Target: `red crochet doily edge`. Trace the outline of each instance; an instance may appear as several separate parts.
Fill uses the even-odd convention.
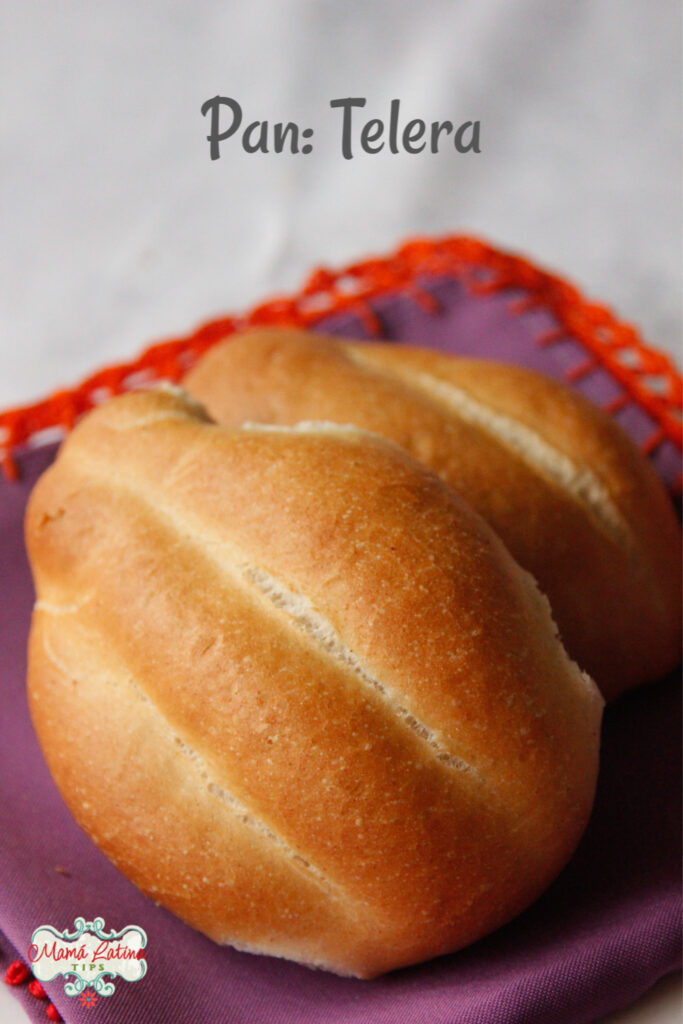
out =
[[[608,308],[588,300],[569,282],[543,270],[521,256],[505,252],[470,236],[448,236],[441,238],[416,238],[407,240],[388,256],[366,259],[336,270],[316,268],[295,294],[274,297],[243,313],[209,321],[188,336],[162,341],[146,349],[136,360],[103,368],[70,390],[60,390],[40,402],[0,412],[0,465],[9,479],[17,479],[18,471],[13,456],[18,447],[53,427],[67,432],[81,415],[108,396],[163,378],[177,382],[208,348],[234,331],[253,325],[314,326],[322,319],[340,311],[357,314],[371,334],[380,334],[379,324],[369,300],[401,291],[431,313],[439,310],[434,297],[419,286],[421,277],[453,276],[475,293],[481,294],[510,289],[524,293],[515,305],[520,312],[535,307],[547,308],[559,325],[538,340],[544,346],[570,336],[586,348],[586,359],[568,374],[572,382],[603,365],[623,387],[623,393],[607,407],[612,414],[633,400],[650,413],[657,427],[642,447],[649,455],[667,438],[683,451],[683,380],[669,357],[645,344],[634,327],[617,319]]]

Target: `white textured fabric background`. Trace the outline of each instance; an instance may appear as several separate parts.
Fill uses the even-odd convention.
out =
[[[58,4],[27,0],[0,0],[0,407],[32,400],[113,360],[129,359],[153,339],[184,332],[210,316],[241,309],[276,290],[295,288],[315,262],[338,264],[367,254],[385,252],[408,234],[464,231],[523,252],[566,276],[640,326],[646,339],[681,358],[681,15],[678,0],[493,0],[361,2],[251,0],[248,4],[169,0],[76,0]],[[365,115],[387,117],[391,98],[401,98],[402,118],[481,120],[481,155],[458,156],[447,144],[440,154],[340,156],[340,113],[329,108],[331,98],[366,96]],[[311,155],[244,154],[235,139],[224,146],[222,159],[211,163],[200,104],[217,93],[239,100],[248,120],[294,121],[315,129]],[[651,1024],[679,1020],[676,990],[669,984],[662,999],[622,1019]],[[1,1020],[23,1019],[9,1003],[0,985]]]
[[[31,0],[1,0],[0,46],[2,209],[0,257],[0,408],[74,381],[100,364],[132,356],[149,341],[186,330],[211,315],[242,308],[274,290],[297,287],[310,266],[320,260],[333,264],[389,248],[409,233],[467,231],[520,251],[561,272],[638,324],[648,339],[675,352],[680,338],[681,182],[680,15],[678,0],[495,0],[360,2],[254,0],[247,4],[168,0],[77,0],[57,5]],[[365,95],[367,115],[388,117],[389,101],[398,96],[405,118],[482,121],[482,153],[458,156],[448,145],[441,154],[359,155],[347,162],[340,154],[340,112],[329,108],[330,98]],[[316,128],[311,155],[245,154],[233,138],[218,161],[210,162],[201,103],[217,93],[238,98],[247,120],[292,121]]]

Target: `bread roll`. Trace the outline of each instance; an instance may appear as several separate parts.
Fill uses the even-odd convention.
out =
[[[546,600],[481,518],[435,476],[397,446],[357,429],[310,424],[291,429],[225,429],[208,423],[200,409],[178,393],[150,392],[115,399],[83,419],[34,490],[27,513],[26,535],[37,595],[30,638],[29,693],[32,717],[52,775],[77,820],[114,863],[147,894],[219,942],[363,978],[460,948],[505,922],[533,900],[566,863],[589,817],[596,777],[602,700],[593,683],[568,659],[556,635]]]
[[[548,596],[564,643],[571,656],[594,678],[608,699],[641,682],[656,679],[679,663],[681,647],[681,534],[671,504],[655,472],[617,425],[579,395],[533,371],[495,363],[447,356],[427,350],[389,344],[341,342],[299,331],[267,330],[240,335],[212,349],[187,377],[184,385],[204,404],[215,419],[230,426],[250,421],[292,424],[307,418],[353,423],[391,439],[434,470],[471,503],[495,529],[517,561],[532,573]]]

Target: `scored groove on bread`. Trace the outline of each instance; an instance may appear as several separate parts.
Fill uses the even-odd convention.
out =
[[[263,423],[246,421],[239,425],[241,430],[250,432],[273,433],[286,433],[317,435],[339,436],[344,438],[365,436],[374,433],[353,424],[339,423],[323,420],[303,420],[291,425]]]
[[[92,592],[84,595],[80,600],[75,602],[59,604],[53,603],[43,600],[36,601],[34,607],[36,611],[40,611],[55,616],[72,615],[78,611],[89,601],[93,599],[94,594]]]
[[[248,565],[240,567],[246,576],[277,607],[285,611],[300,628],[336,660],[351,668],[364,685],[374,688],[382,697],[394,715],[406,725],[432,749],[438,761],[461,772],[472,772],[481,779],[480,773],[471,765],[444,747],[437,738],[435,730],[419,720],[412,712],[402,705],[390,687],[368,672],[354,652],[347,646],[329,621],[315,609],[307,597],[292,592],[265,570]]]
[[[349,899],[341,887],[330,880],[308,860],[292,849],[284,839],[265,824],[258,816],[223,785],[215,781],[206,760],[184,739],[175,731],[165,716],[129,673],[123,674],[119,671],[119,680],[114,679],[114,673],[110,670],[104,682],[115,689],[125,685],[138,700],[154,710],[159,723],[163,725],[169,739],[192,764],[199,777],[213,796],[223,802],[240,821],[278,849],[279,853],[296,868],[303,871],[328,893],[335,889]],[[45,653],[62,674],[69,676],[72,670],[60,660],[54,651],[45,632],[42,636]],[[106,638],[100,636],[92,638],[101,645],[106,642]],[[39,610],[52,615],[43,607]]]
[[[568,496],[583,505],[593,519],[613,539],[622,543],[631,543],[630,531],[604,484],[587,466],[579,467],[563,452],[521,422],[504,415],[491,406],[475,398],[465,390],[424,372],[419,372],[412,375],[400,375],[402,383],[447,406],[449,410],[471,425],[481,428],[523,460],[532,470],[550,479],[562,488]],[[361,365],[367,365],[358,349],[347,349],[350,357]]]

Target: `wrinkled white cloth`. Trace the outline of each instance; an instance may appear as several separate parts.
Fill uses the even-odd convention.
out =
[[[638,325],[647,339],[676,353],[680,335],[681,200],[680,15],[677,0],[481,0],[466,2],[257,1],[246,4],[169,0],[52,3],[2,3],[1,86],[0,407],[38,397],[109,362],[130,359],[146,344],[300,283],[311,266],[386,252],[408,234],[464,231],[526,254],[567,277]],[[460,155],[448,144],[437,153],[341,156],[341,113],[329,107],[330,99],[365,96],[363,119],[388,117],[391,98],[401,99],[401,119],[481,121],[481,153]],[[311,154],[244,153],[238,134],[223,145],[221,158],[211,162],[201,104],[214,95],[233,96],[243,107],[244,125],[259,118],[314,127]]]
[[[681,182],[680,8],[677,0],[420,0],[345,0],[252,0],[247,4],[193,0],[72,0],[68,3],[3,0],[0,14],[0,408],[29,401],[113,361],[126,361],[157,338],[186,332],[206,318],[241,309],[275,291],[295,289],[315,263],[336,264],[389,249],[409,234],[466,232],[526,254],[561,273],[638,325],[646,338],[680,358]],[[341,155],[341,119],[329,101],[350,95],[367,98],[362,120],[389,117],[390,100],[400,98],[402,118],[481,122],[481,154],[458,155],[446,144],[438,154]],[[218,93],[238,100],[246,120],[293,121],[315,130],[310,155],[244,153],[237,136],[223,145],[221,159],[211,162],[201,104]],[[663,1024],[678,1020],[678,988],[669,988],[618,1019]],[[24,1020],[23,1011],[0,986],[2,1020]]]

